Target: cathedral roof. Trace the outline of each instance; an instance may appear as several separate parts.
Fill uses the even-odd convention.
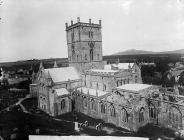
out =
[[[52,78],[53,82],[62,82],[70,80],[76,80],[80,79],[80,77],[75,68],[73,67],[62,67],[60,68],[56,68],[44,69],[46,73],[47,73],[50,78]]]
[[[60,96],[64,95],[69,94],[68,90],[65,88],[58,88],[60,89],[55,89],[57,95]]]
[[[129,67],[132,68],[134,64],[135,63],[120,63],[116,64],[112,64],[113,67],[117,67],[119,69],[129,69]]]
[[[143,90],[152,86],[153,85],[143,84],[124,84],[126,85],[122,85],[118,87],[115,88],[122,90],[130,91],[139,92],[137,91]]]
[[[85,94],[88,94],[94,96],[99,96],[97,97],[102,96],[108,93],[108,92],[94,89],[85,87],[81,87],[77,89],[79,91]]]
[[[90,69],[92,70],[88,70],[91,72],[103,74],[114,74],[118,72],[119,72],[119,70],[115,70],[103,69]]]

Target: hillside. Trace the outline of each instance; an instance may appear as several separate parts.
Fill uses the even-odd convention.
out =
[[[134,55],[149,54],[184,54],[184,49],[177,50],[171,51],[156,52],[149,51],[139,50],[134,49],[130,49],[122,52],[119,52],[111,55]]]

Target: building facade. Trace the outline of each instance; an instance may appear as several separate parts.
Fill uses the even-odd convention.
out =
[[[61,68],[57,68],[56,63],[53,69],[45,69],[41,65],[33,84],[34,89],[37,84],[37,90],[33,89],[30,91],[37,91],[38,104],[39,108],[53,116],[60,115],[74,110],[85,114],[94,118],[101,119],[105,122],[114,124],[114,125],[133,131],[138,131],[139,128],[149,123],[152,123],[156,125],[172,128],[175,130],[183,130],[183,115],[184,111],[183,96],[169,92],[169,91],[160,90],[161,87],[150,85],[142,84],[141,71],[139,64],[115,64],[110,66],[112,67],[105,66],[102,57],[102,46],[101,25],[101,21],[97,24],[93,24],[90,19],[88,23],[82,23],[78,17],[77,23],[73,24],[72,20],[70,26],[66,23],[67,44],[68,50],[68,57],[69,67]]]
[[[34,77],[33,84],[30,85],[30,94],[33,96],[37,96],[38,100],[38,108],[39,108],[52,116],[55,116],[70,112],[74,109],[73,101],[71,97],[71,92],[76,88],[81,86],[81,80],[79,75],[74,67],[69,67],[57,68],[55,63],[54,68],[46,69],[45,70],[42,64],[41,63],[38,73]]]

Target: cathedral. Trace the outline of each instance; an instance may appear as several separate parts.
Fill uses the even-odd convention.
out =
[[[62,67],[58,68],[56,62],[53,68],[45,69],[41,63],[38,73],[34,75],[33,82],[30,86],[30,93],[38,98],[38,107],[52,116],[57,116],[68,112],[77,111],[92,117],[95,118],[104,120],[104,122],[111,123],[117,126],[133,131],[138,131],[139,128],[149,123],[153,123],[160,126],[175,128],[177,130],[182,130],[183,128],[182,108],[183,108],[182,96],[169,93],[166,91],[161,91],[159,86],[142,84],[141,73],[141,67],[135,63],[122,63],[110,65],[103,61],[102,46],[102,32],[101,34],[102,23],[100,19],[98,24],[92,23],[90,18],[88,23],[80,22],[80,18],[77,18],[77,22],[73,24],[73,20],[69,26],[66,22],[66,32],[68,52],[68,57],[69,67]]]

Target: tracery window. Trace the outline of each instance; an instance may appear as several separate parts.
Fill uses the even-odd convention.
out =
[[[115,109],[113,105],[111,105],[110,108],[110,116],[115,117],[116,117],[116,113]]]
[[[103,90],[106,91],[106,85],[104,83],[103,88]]]
[[[71,33],[71,39],[73,43],[74,40],[74,29]]]
[[[92,110],[96,110],[96,105],[94,99],[91,99],[91,108]]]
[[[128,122],[128,114],[126,110],[126,109],[123,108],[121,111],[122,122]]]
[[[61,109],[62,111],[65,107],[65,99],[62,99],[61,104]]]
[[[72,45],[71,47],[72,51],[72,59],[74,59],[75,55],[75,48],[73,44]]]
[[[177,127],[181,126],[182,122],[182,115],[178,108],[174,107],[171,107],[169,111],[169,122],[173,124]]]
[[[150,104],[149,109],[149,115],[150,117],[155,119],[156,117],[156,109],[154,105],[152,104]]]
[[[106,108],[104,103],[101,103],[101,113],[105,113],[104,114],[106,113]]]
[[[84,101],[84,107],[87,107],[87,98],[85,96]]]
[[[144,108],[141,108],[139,112],[139,122],[143,122],[144,120]]]
[[[94,43],[89,43],[90,49],[90,60],[93,61],[94,49]]]

